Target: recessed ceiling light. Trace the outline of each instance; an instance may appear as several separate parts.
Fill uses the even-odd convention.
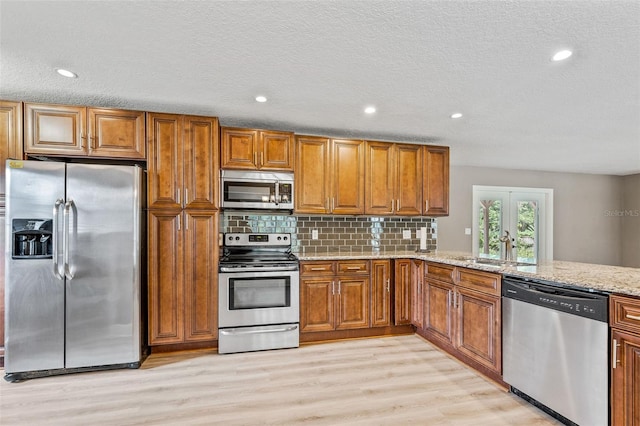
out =
[[[56,71],[59,75],[69,78],[76,78],[79,76],[73,72],[65,69],[57,68]]]
[[[568,50],[562,50],[558,52],[552,57],[553,61],[560,61],[564,60],[568,58],[572,55],[572,51]]]
[[[453,119],[461,118],[464,115],[461,113],[454,113],[449,116]]]
[[[255,100],[258,102],[263,103],[267,101],[267,98],[264,96],[256,96]]]
[[[372,114],[376,112],[376,108],[372,106],[370,106],[365,108],[364,112],[368,114]]]

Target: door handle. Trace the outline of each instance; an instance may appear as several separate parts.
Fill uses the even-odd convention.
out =
[[[293,326],[262,330],[256,330],[236,329],[220,330],[220,333],[224,335],[244,335],[255,334],[270,333],[287,332],[295,330],[299,327],[295,325]]]
[[[617,342],[617,339],[613,339],[612,352],[612,369],[616,369],[617,365],[620,361],[617,355],[618,351],[618,347],[621,345]]]
[[[335,295],[335,283],[336,282],[332,281],[332,295]]]
[[[52,255],[53,265],[53,272],[55,277],[63,281],[64,277],[60,272],[59,258],[58,247],[59,243],[58,239],[59,219],[59,212],[60,208],[64,203],[63,199],[60,198],[56,200],[53,209],[53,232],[52,239],[53,251]]]
[[[338,295],[342,294],[341,293],[341,280],[339,280],[338,283]]]
[[[387,284],[386,289],[389,294],[390,290],[390,279],[385,280],[387,281]]]
[[[70,228],[73,228],[73,235],[75,241],[77,236],[77,210],[73,201],[74,200],[70,200],[65,203],[64,212],[63,237],[64,265],[64,275],[68,280],[72,280],[74,276],[71,263],[72,259],[70,254],[71,248],[70,237],[71,239]],[[73,209],[73,226],[69,225],[70,218],[70,214]],[[74,240],[74,248],[75,246],[75,242]]]
[[[425,201],[425,212],[428,212],[429,210],[429,203],[428,199],[426,200]]]

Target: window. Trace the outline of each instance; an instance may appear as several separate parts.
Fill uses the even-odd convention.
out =
[[[553,189],[506,187],[494,187],[473,185],[473,255],[479,257],[505,259],[506,255],[504,239],[509,238],[514,247],[511,255],[514,260],[530,263],[537,263],[541,260],[551,260],[553,256]]]

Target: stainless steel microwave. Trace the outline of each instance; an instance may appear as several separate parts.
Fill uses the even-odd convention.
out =
[[[294,180],[293,173],[281,172],[248,171],[230,170],[221,170],[221,204],[223,209],[252,209],[275,210],[294,210]]]

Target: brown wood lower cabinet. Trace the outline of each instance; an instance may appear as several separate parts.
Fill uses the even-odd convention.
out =
[[[301,332],[310,332],[368,328],[370,323],[369,318],[370,290],[369,261],[363,260],[354,261],[331,261],[301,262],[300,295],[301,304],[300,321]]]
[[[209,211],[188,210],[158,211],[150,210],[148,215],[149,327],[149,345],[179,344],[192,342],[211,341],[217,339],[217,260],[218,256],[217,213]]]
[[[411,324],[412,317],[411,314],[411,306],[412,300],[411,296],[412,278],[412,259],[396,259],[394,263],[394,321],[395,325],[404,325]]]
[[[633,426],[640,425],[640,298],[624,297],[612,295],[610,299],[610,324],[612,328],[611,339],[612,348],[611,373],[611,426]]]
[[[391,260],[371,260],[371,327],[385,327],[391,325]]]
[[[425,263],[424,314],[424,328],[422,334],[427,338],[480,371],[499,380],[502,368],[501,351],[501,302],[500,291],[501,275],[429,262]]]

